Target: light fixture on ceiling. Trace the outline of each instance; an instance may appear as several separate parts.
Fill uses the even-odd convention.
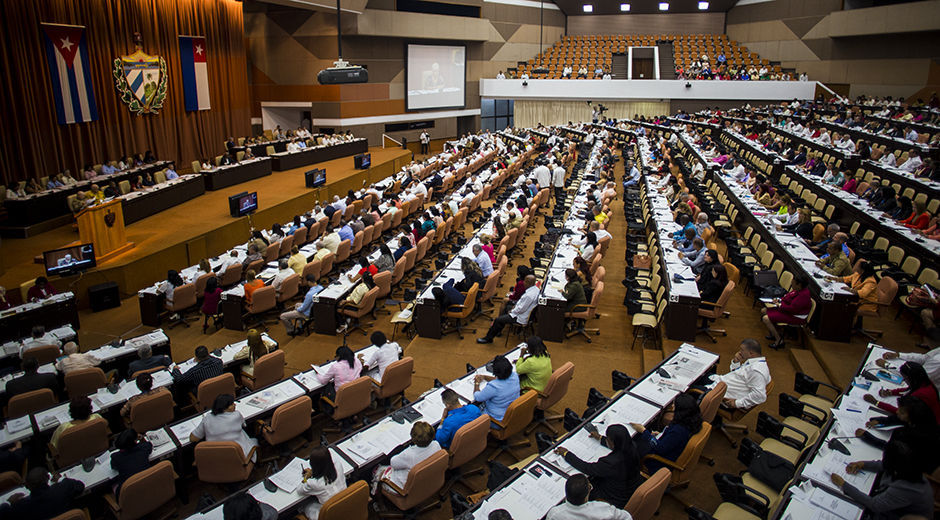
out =
[[[621,3],[620,6],[620,11],[623,12],[629,12],[631,9],[631,5],[628,3]]]
[[[705,1],[699,1],[698,4],[698,9],[701,10],[708,10],[709,6],[709,2]]]
[[[660,11],[668,11],[669,9],[669,3],[667,2],[660,2],[658,5]]]
[[[588,13],[592,13],[593,11],[593,5],[591,4],[583,4],[582,8],[583,12]]]

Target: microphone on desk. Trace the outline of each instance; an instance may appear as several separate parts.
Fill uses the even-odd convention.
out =
[[[841,440],[848,439],[857,438],[853,435],[847,436],[837,437],[827,440],[827,447],[833,450],[838,451],[846,455],[851,455],[850,451]]]

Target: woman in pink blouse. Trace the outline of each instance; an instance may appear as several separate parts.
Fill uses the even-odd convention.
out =
[[[324,385],[333,382],[334,389],[337,390],[346,384],[360,377],[362,365],[349,347],[341,346],[336,351],[336,358],[325,373],[318,373],[317,376],[320,383]]]

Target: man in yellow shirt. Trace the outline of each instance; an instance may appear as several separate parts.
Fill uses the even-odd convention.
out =
[[[289,268],[293,270],[296,274],[301,275],[307,263],[307,260],[305,255],[299,251],[299,249],[296,245],[291,247],[291,255],[288,260]]]

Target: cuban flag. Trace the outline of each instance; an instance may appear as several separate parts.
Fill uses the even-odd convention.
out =
[[[180,36],[180,53],[181,67],[185,97],[185,109],[189,111],[206,110],[210,109],[210,103],[206,57],[207,53],[205,37],[193,36]]]
[[[96,121],[98,116],[92,84],[87,42],[84,36],[85,26],[42,24],[58,123],[63,124]]]

